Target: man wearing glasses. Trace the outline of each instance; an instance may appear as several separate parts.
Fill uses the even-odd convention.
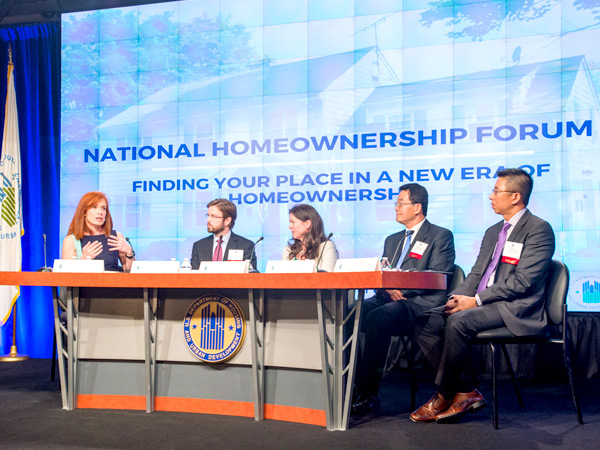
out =
[[[490,197],[492,209],[504,219],[487,230],[483,238],[479,254],[471,271],[464,281],[450,296],[445,306],[428,311],[415,320],[415,337],[425,356],[437,372],[435,383],[439,390],[428,402],[411,414],[413,422],[432,422],[443,423],[455,421],[468,412],[474,412],[487,404],[480,393],[461,376],[467,362],[470,339],[479,332],[494,328],[507,327],[510,332],[518,336],[542,334],[547,324],[544,305],[544,294],[547,275],[555,248],[555,238],[551,226],[545,221],[531,214],[526,207],[533,187],[533,180],[528,173],[520,169],[504,169],[497,173],[498,178]]]
[[[367,300],[363,303],[363,318],[361,328],[365,335],[363,352],[359,356],[356,379],[356,390],[351,411],[358,414],[368,412],[378,403],[379,385],[386,359],[391,336],[398,335],[412,335],[412,323],[417,315],[427,310],[444,304],[447,296],[445,290],[406,290],[393,289],[378,291],[375,297]],[[407,228],[389,236],[385,240],[383,256],[389,261],[391,268],[419,271],[429,270],[442,272],[451,275],[454,268],[455,253],[453,236],[450,230],[432,224],[426,219],[428,204],[428,193],[424,187],[415,183],[402,185],[395,205],[396,221]]]
[[[253,242],[232,232],[237,216],[237,209],[234,203],[225,199],[215,199],[208,203],[207,222],[207,231],[213,234],[194,243],[192,251],[191,264],[193,270],[198,270],[201,262],[208,261],[249,260],[252,254],[251,266],[256,269],[256,254],[252,250],[254,245]]]

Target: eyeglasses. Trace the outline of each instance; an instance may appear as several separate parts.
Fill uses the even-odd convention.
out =
[[[216,219],[222,219],[225,217],[221,216],[217,216],[209,214],[205,214],[206,219],[207,218]]]
[[[404,202],[406,203],[400,202],[398,202],[394,204],[395,207],[399,207],[400,208],[406,205],[411,205],[416,203],[412,202]]]
[[[499,194],[500,193],[517,193],[516,191],[500,190],[496,188],[492,190],[491,194],[493,194],[495,196]]]

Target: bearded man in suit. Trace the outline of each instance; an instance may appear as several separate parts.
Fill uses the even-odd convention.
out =
[[[489,197],[495,213],[503,216],[503,220],[489,228],[484,235],[479,254],[471,271],[464,281],[450,296],[445,305],[422,314],[415,320],[415,337],[425,356],[437,372],[435,380],[439,390],[429,401],[411,414],[413,422],[434,422],[442,423],[455,421],[468,412],[473,412],[485,406],[486,402],[481,393],[473,388],[462,375],[463,369],[467,361],[470,341],[479,332],[494,328],[505,327],[516,336],[535,335],[544,333],[547,323],[545,308],[545,288],[547,275],[555,248],[555,238],[551,226],[545,221],[531,214],[527,207],[533,186],[533,178],[521,169],[503,169],[498,172],[494,189]]]
[[[198,270],[201,262],[206,261],[249,260],[252,255],[251,266],[256,269],[256,254],[252,251],[255,243],[232,232],[237,216],[237,209],[234,203],[226,199],[215,199],[208,203],[207,220],[207,230],[211,235],[194,243],[192,251],[191,264],[193,270]]]

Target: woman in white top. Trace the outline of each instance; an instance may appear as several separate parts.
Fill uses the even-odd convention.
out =
[[[305,204],[299,204],[290,209],[289,214],[289,228],[292,233],[292,239],[289,240],[288,246],[284,248],[282,260],[319,260],[317,269],[321,269],[329,272],[333,271],[336,262],[338,258],[338,253],[333,242],[327,239],[324,230],[323,222],[319,214],[312,206]]]

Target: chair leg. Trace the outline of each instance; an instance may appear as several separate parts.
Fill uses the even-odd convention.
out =
[[[472,360],[470,354],[468,355],[467,361],[469,372],[472,379],[473,385],[476,389],[480,389],[479,388],[478,380],[476,376],[475,371]]]
[[[406,359],[410,377],[411,395],[411,409],[413,412],[416,408],[416,392],[418,388],[416,380],[415,367],[415,356],[414,341],[409,338],[403,339],[403,344],[405,345],[406,353]]]
[[[57,347],[56,340],[54,334],[54,330],[52,335],[53,347],[52,355],[51,372],[51,381],[55,381],[56,375],[56,367],[57,351]]]
[[[494,429],[498,430],[498,403],[497,380],[497,369],[499,361],[499,356],[496,347],[491,341],[490,344],[492,355],[492,380],[493,402],[493,423]]]
[[[569,381],[571,392],[573,402],[576,409],[577,419],[579,424],[583,425],[582,414],[577,395],[575,389],[573,377],[567,344],[566,340],[563,340],[563,358]]]
[[[524,405],[520,391],[517,383],[515,374],[512,365],[511,361],[508,354],[507,349],[505,344],[501,344],[501,346],[508,368],[512,383],[519,402],[520,408],[524,408]]]

